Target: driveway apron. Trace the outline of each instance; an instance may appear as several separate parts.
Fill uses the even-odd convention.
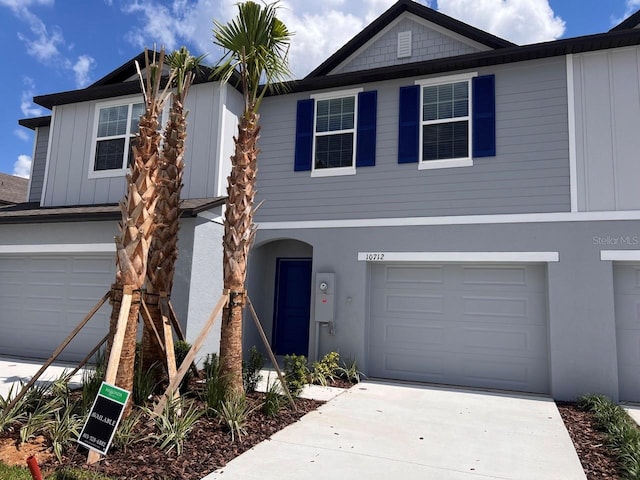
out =
[[[554,402],[550,398],[505,393],[382,382],[362,382],[232,461],[226,466],[207,476],[205,480],[224,479],[287,479],[306,480],[353,478],[380,479],[471,479],[566,480],[586,478],[577,455]]]

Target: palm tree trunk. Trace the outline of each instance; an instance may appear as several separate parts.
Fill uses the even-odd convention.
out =
[[[184,164],[183,160],[186,135],[186,117],[183,105],[184,95],[173,94],[168,124],[166,128],[162,156],[158,164],[157,184],[158,202],[156,207],[157,223],[149,254],[147,273],[147,303],[151,315],[151,319],[164,343],[161,312],[159,307],[158,295],[163,292],[170,294],[172,287],[178,253],[179,209]],[[155,363],[166,366],[166,357],[158,345],[153,331],[145,327],[142,335],[143,369],[147,370]]]
[[[224,288],[229,290],[230,298],[228,306],[224,308],[222,315],[220,350],[221,372],[227,383],[228,393],[243,393],[242,372],[242,327],[243,311],[246,301],[245,283],[248,253],[255,235],[255,227],[253,223],[253,206],[255,194],[255,185],[257,170],[257,143],[259,136],[258,115],[250,108],[246,113],[241,117],[238,128],[238,137],[234,138],[235,152],[232,158],[232,168],[228,183],[223,244],[224,265],[223,270]]]

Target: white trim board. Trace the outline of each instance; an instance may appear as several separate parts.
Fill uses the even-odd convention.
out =
[[[61,253],[116,253],[115,243],[95,243],[93,244],[56,244],[4,245],[0,245],[0,254],[38,254]]]
[[[559,262],[559,252],[358,252],[358,261],[364,261],[376,263],[381,262],[501,262],[510,263],[519,262]]]
[[[578,212],[578,196],[577,173],[576,133],[575,110],[575,94],[574,71],[573,54],[566,55],[567,83],[568,111],[569,156],[570,178],[570,192],[571,212]]]
[[[570,222],[601,221],[640,220],[640,210],[632,211],[586,212],[569,212],[547,213],[484,215],[425,217],[381,218],[329,220],[267,222],[257,222],[258,228],[264,230],[302,229],[337,228],[390,227],[441,225],[492,224],[504,224]]]
[[[600,260],[605,261],[640,261],[640,250],[600,250]]]

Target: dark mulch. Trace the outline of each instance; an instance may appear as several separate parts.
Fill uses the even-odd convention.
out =
[[[615,480],[623,478],[619,470],[619,464],[613,452],[607,447],[605,434],[597,430],[594,422],[592,413],[578,408],[575,403],[565,402],[556,402],[561,415],[573,442],[588,480]]]

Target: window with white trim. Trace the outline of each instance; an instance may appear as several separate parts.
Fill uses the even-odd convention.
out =
[[[96,113],[94,129],[92,156],[89,176],[95,178],[121,175],[125,173],[132,160],[132,149],[135,143],[135,136],[138,132],[140,116],[144,114],[145,108],[144,103],[137,101],[111,101],[102,103],[96,105]],[[162,115],[160,115],[160,124],[162,124]]]
[[[446,79],[434,80],[425,80],[416,82],[421,87],[420,98],[420,157],[419,168],[437,168],[445,166],[467,166],[472,165],[471,149],[471,130],[472,126],[471,113],[471,80],[474,74],[450,77]]]
[[[333,92],[329,94],[311,95],[315,102],[313,154],[313,166],[312,173],[319,176],[355,173],[355,167],[357,112],[358,94],[361,89],[342,92]]]

